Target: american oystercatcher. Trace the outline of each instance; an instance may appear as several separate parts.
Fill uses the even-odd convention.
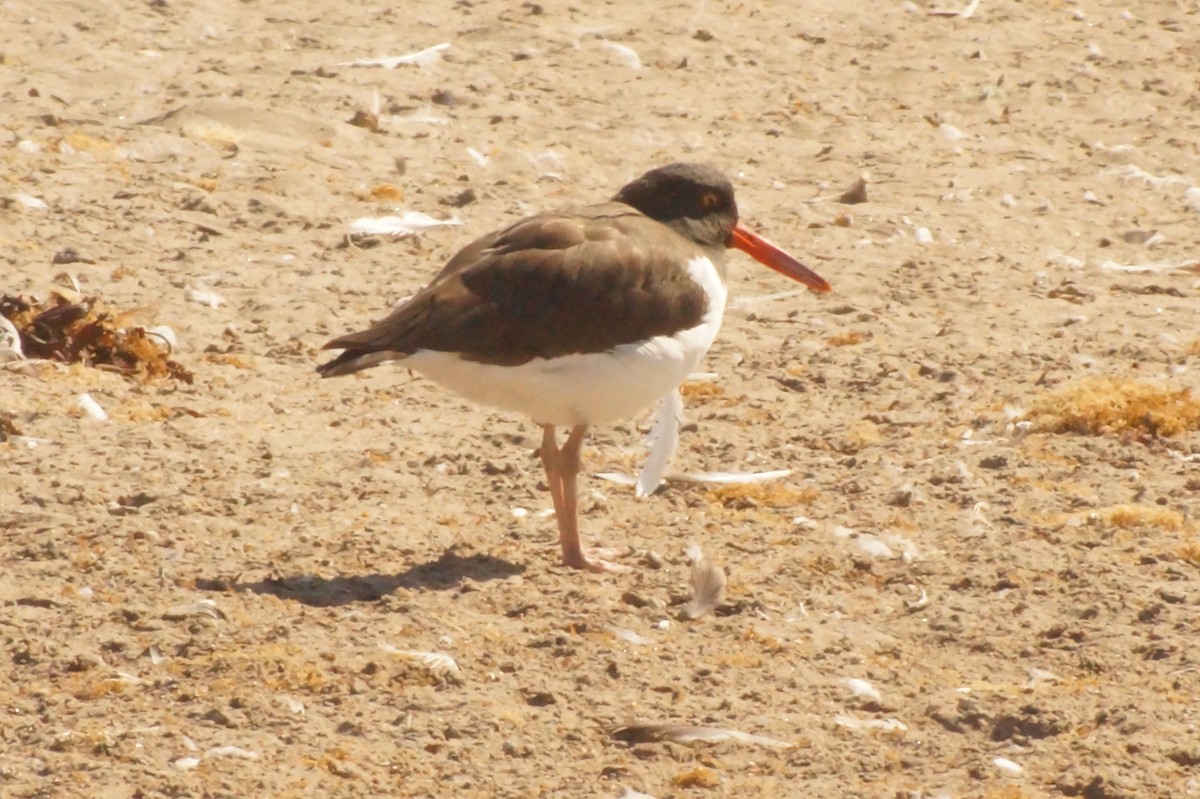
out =
[[[613,550],[584,549],[578,532],[576,483],[583,439],[588,426],[609,423],[634,414],[679,387],[710,348],[722,322],[726,301],[724,253],[731,246],[819,293],[832,288],[824,279],[776,246],[739,225],[732,183],[716,169],[698,164],[678,163],[652,170],[623,187],[609,202],[534,215],[476,240],[455,255],[430,284],[370,328],[336,338],[324,346],[345,351],[316,370],[324,377],[346,375],[387,362],[398,362],[475,402],[525,414],[543,426],[541,456],[557,519],[564,565],[594,571],[621,570]],[[556,427],[570,428],[560,447]]]

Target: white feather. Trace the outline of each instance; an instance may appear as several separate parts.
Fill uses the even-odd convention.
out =
[[[439,220],[423,213],[410,211],[398,216],[365,217],[354,220],[350,226],[351,233],[367,235],[389,235],[402,237],[414,235],[422,230],[437,227],[462,225],[461,221],[456,217],[445,220]]]
[[[760,472],[698,472],[674,474],[670,478],[686,482],[690,482],[706,484],[728,484],[737,485],[762,483],[784,478],[792,474],[792,470],[788,469]]]
[[[382,67],[386,69],[395,69],[398,65],[413,63],[421,65],[426,65],[438,59],[440,53],[450,47],[450,43],[441,43],[416,52],[398,56],[369,59],[359,59],[349,62],[339,62],[336,66],[369,67]]]
[[[1120,272],[1139,273],[1147,272],[1152,273],[1168,272],[1179,269],[1195,269],[1200,266],[1200,260],[1192,258],[1175,261],[1161,261],[1142,264],[1120,264],[1110,260],[1106,260],[1099,265],[1101,269]]]
[[[654,423],[647,439],[650,451],[636,483],[636,495],[641,498],[652,494],[663,481],[663,476],[674,456],[679,442],[679,434],[683,416],[683,406],[681,392],[676,388],[661,399],[655,415]]]
[[[784,478],[792,474],[792,470],[784,469],[761,472],[690,472],[686,473],[670,472],[663,475],[663,479],[674,481],[707,484],[745,485],[766,482]],[[620,485],[633,487],[639,484],[640,478],[617,472],[596,473],[594,476]]]

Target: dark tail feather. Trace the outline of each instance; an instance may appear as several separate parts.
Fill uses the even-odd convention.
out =
[[[386,351],[368,351],[351,349],[344,352],[332,360],[317,366],[316,371],[324,378],[348,375],[377,365],[382,363],[404,357],[401,353]]]
[[[332,360],[317,367],[318,373],[324,378],[351,374],[387,362],[402,359],[417,348],[411,344],[412,331],[424,318],[419,312],[429,304],[414,304],[411,300],[397,304],[387,316],[366,329],[342,335],[324,344],[323,349],[343,349],[342,353]]]

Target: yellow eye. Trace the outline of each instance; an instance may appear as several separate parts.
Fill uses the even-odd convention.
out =
[[[720,203],[720,198],[716,192],[706,192],[701,196],[700,200],[703,210],[710,211],[716,208]]]

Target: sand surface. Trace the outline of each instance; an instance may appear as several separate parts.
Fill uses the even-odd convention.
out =
[[[144,383],[94,368],[40,365],[0,373],[0,406],[18,433],[0,446],[0,796],[15,797],[617,797],[627,788],[656,797],[1175,797],[1200,795],[1200,436],[1192,419],[1200,377],[1200,6],[1185,0],[1131,3],[983,0],[967,19],[922,2],[604,2],[40,2],[11,0],[0,7],[0,291],[45,297],[64,270],[107,307],[174,330],[194,383]],[[632,574],[594,577],[561,568],[531,421],[474,407],[399,368],[323,382],[313,372],[322,342],[382,314],[473,237],[535,210],[602,199],[645,169],[680,159],[711,162],[734,177],[745,223],[800,255],[836,286],[829,296],[806,293],[740,255],[731,256],[732,307],[706,365],[717,380],[684,387],[687,416],[675,470],[793,471],[780,481],[740,489],[672,481],[650,498],[589,475],[581,499],[587,540],[638,548]],[[639,470],[646,417],[594,431],[584,452],[588,474]],[[684,621],[692,541],[729,574],[717,613]],[[353,220],[411,211],[463,222],[405,238],[347,239]],[[768,739],[622,742],[612,730],[628,723],[714,726]],[[442,45],[428,60],[387,69],[349,63]],[[865,173],[868,202],[844,205],[836,197]],[[1106,416],[1131,391],[1147,394],[1124,421]],[[1059,413],[1093,398],[1103,404],[1064,426]],[[76,402],[87,391],[110,416],[92,421]]]

